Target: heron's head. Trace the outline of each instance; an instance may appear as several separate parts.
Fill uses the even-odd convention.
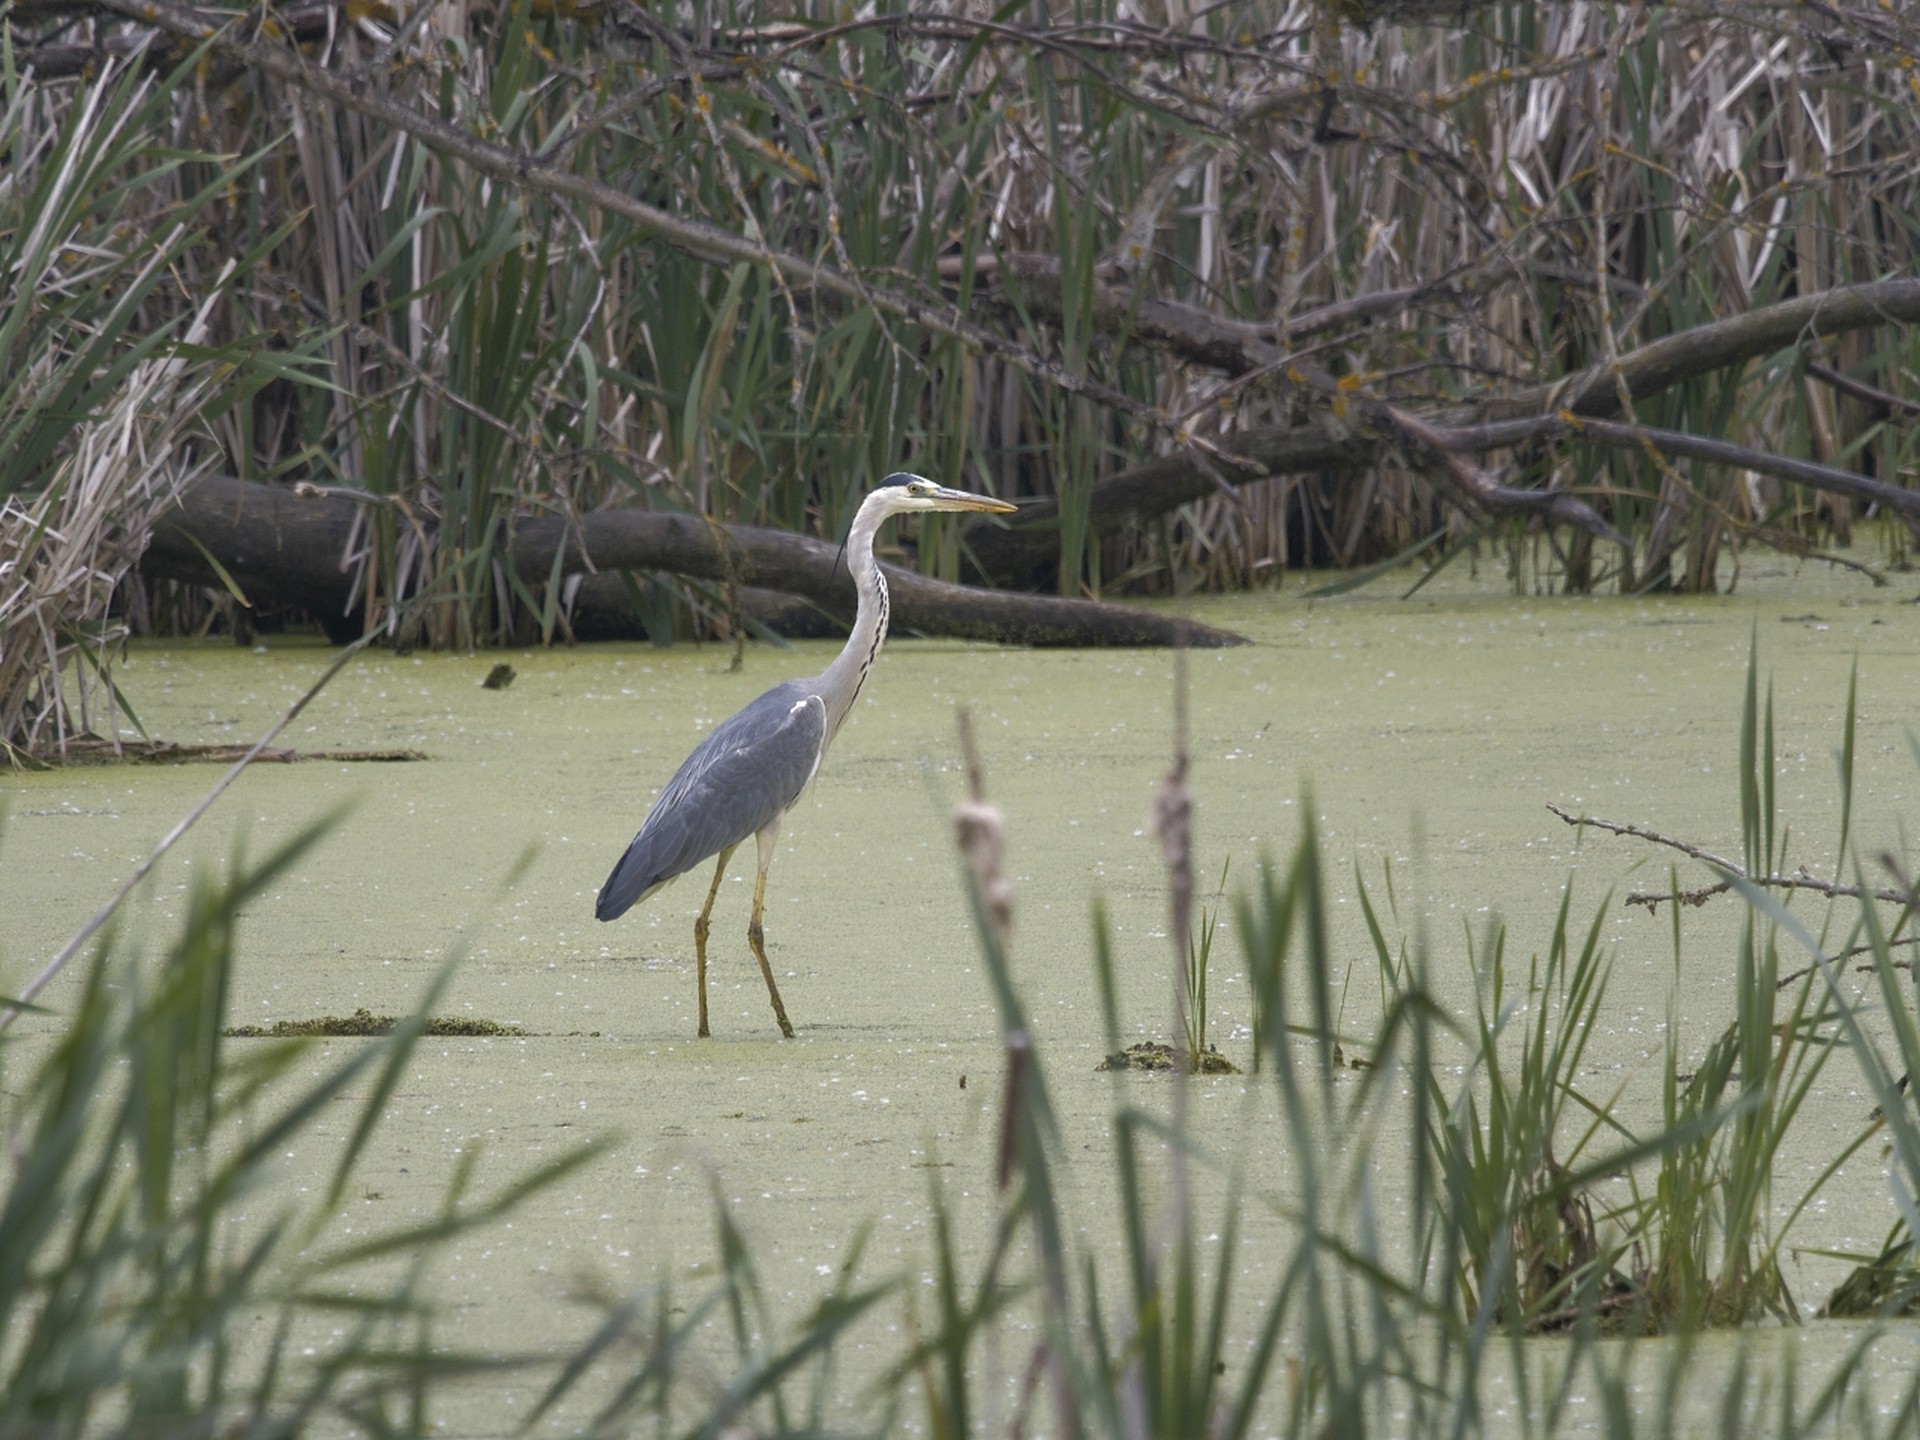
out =
[[[895,472],[881,481],[866,503],[880,508],[883,514],[930,511],[963,511],[997,513],[1014,513],[1017,506],[997,499],[943,486],[917,475],[905,472]]]

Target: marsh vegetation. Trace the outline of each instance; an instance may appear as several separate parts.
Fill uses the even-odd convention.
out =
[[[903,558],[928,577],[1105,597],[1264,585],[1291,567],[1498,556],[1519,590],[1716,589],[1759,544],[1878,572],[1910,556],[1914,498],[1916,27],[1901,6],[1434,5],[1388,0],[979,14],[638,6],[620,0],[461,7],[293,4],[264,32],[235,9],[144,0],[7,0],[0,200],[0,479],[13,572],[0,718],[15,753],[42,753],[75,731],[44,666],[108,664],[116,625],[185,634],[315,616],[336,632],[453,648],[600,633],[741,636],[843,609],[831,545],[871,484],[899,466],[1023,502],[1019,525],[929,526]],[[951,595],[907,623],[935,631],[959,615]]]

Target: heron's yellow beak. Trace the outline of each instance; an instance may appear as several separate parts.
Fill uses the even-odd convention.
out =
[[[1015,513],[1018,507],[1011,503],[974,493],[946,487],[937,487],[923,497],[936,508],[945,511],[956,511],[998,513]]]

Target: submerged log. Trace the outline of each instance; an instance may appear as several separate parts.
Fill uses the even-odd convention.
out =
[[[648,510],[591,511],[578,519],[523,517],[515,521],[504,553],[520,580],[543,585],[554,575],[585,575],[575,605],[625,611],[626,593],[611,572],[657,570],[792,596],[842,621],[856,608],[851,578],[832,544],[776,530],[711,523],[697,517]],[[360,501],[336,491],[316,493],[208,476],[192,485],[158,521],[140,567],[143,574],[219,588],[223,570],[254,604],[291,604],[325,615],[344,614],[351,600],[353,573],[344,563]],[[983,590],[943,582],[887,565],[894,626],[929,634],[1034,646],[1222,646],[1245,642],[1237,635],[1176,617],[1083,600]],[[623,628],[607,613],[590,613],[581,624],[594,633],[640,633],[630,620]]]

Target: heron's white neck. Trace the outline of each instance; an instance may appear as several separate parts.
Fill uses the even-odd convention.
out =
[[[857,610],[852,632],[842,652],[819,678],[819,692],[827,704],[826,733],[829,742],[845,721],[886,638],[890,608],[887,584],[872,551],[878,528],[893,510],[878,493],[869,497],[856,514],[846,544],[847,563],[857,592]]]

